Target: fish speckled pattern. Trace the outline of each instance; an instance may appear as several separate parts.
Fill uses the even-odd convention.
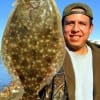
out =
[[[8,20],[8,22],[5,29],[2,40],[2,47],[1,45],[2,53],[2,57],[3,61],[9,72],[13,77],[15,81],[15,82],[19,81],[19,86],[22,90],[20,89],[23,93],[23,88],[24,90],[23,96],[19,99],[22,100],[39,100],[38,93],[45,85],[49,83],[53,76],[58,72],[61,67],[62,66],[65,54],[65,49],[64,47],[65,45],[62,32],[61,24],[61,20],[58,9],[57,8],[54,0],[17,0],[16,4],[15,2],[15,7],[13,11]]]

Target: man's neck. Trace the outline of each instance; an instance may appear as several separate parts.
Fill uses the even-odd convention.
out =
[[[84,45],[84,46],[75,50],[71,49],[68,49],[71,51],[75,53],[75,54],[84,55],[88,52],[87,45]]]

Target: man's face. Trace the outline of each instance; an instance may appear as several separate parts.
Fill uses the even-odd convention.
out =
[[[93,25],[90,24],[90,20],[88,16],[81,14],[72,14],[70,15],[65,17],[64,21],[63,30],[65,41],[67,46],[71,47],[69,48],[77,49],[81,48],[83,45],[84,47],[84,45],[88,38],[92,30],[93,26]]]

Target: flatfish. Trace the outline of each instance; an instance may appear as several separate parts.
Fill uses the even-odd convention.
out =
[[[63,62],[65,55],[65,45],[63,36],[62,32],[61,19],[58,9],[54,0],[17,0],[15,4],[15,7],[10,15],[6,26],[3,34],[1,47],[3,63],[4,63],[10,74],[13,78],[15,87],[17,87],[17,91],[16,95],[14,91],[12,92],[12,96],[7,98],[13,98],[8,100],[12,100],[18,100],[18,95],[20,100],[39,100],[38,92],[46,85],[49,84],[53,77],[60,69],[63,63]],[[15,99],[14,98],[15,96],[17,98]]]

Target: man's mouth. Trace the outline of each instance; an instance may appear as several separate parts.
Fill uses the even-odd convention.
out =
[[[79,35],[72,35],[70,36],[71,40],[76,41],[80,40],[81,36]]]

